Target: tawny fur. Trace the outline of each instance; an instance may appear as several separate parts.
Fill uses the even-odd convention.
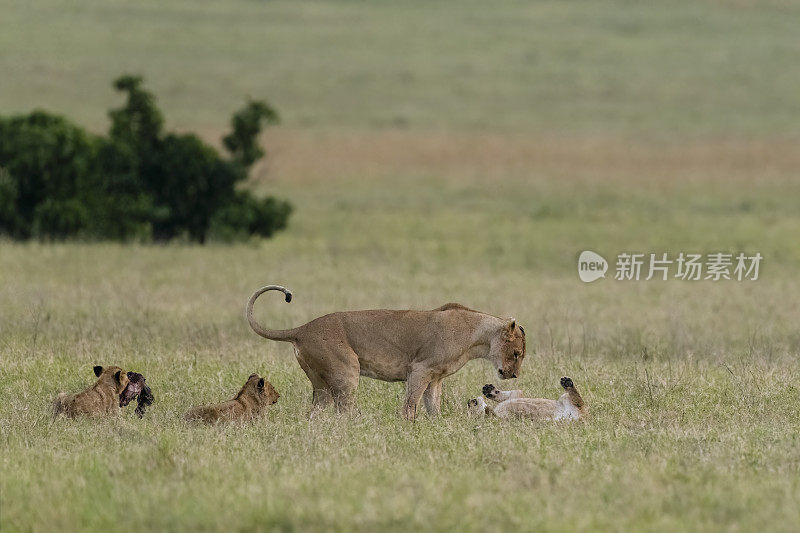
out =
[[[320,317],[304,325],[289,330],[274,330],[263,327],[253,318],[253,307],[257,298],[266,291],[275,290],[284,292],[287,302],[291,301],[291,292],[280,286],[270,285],[257,290],[247,303],[246,314],[251,327],[258,334],[268,339],[293,343],[298,362],[311,382],[313,388],[312,403],[316,409],[335,403],[340,410],[351,408],[360,375],[389,382],[406,381],[406,393],[402,408],[403,416],[411,421],[415,418],[420,398],[430,414],[439,414],[443,379],[459,370],[469,360],[481,358],[491,361],[502,380],[519,376],[525,353],[525,331],[512,319],[503,319],[451,303],[430,311],[396,310],[376,310],[337,312]]]
[[[469,408],[476,413],[494,415],[501,418],[522,417],[537,420],[576,420],[584,417],[586,413],[585,403],[570,377],[563,377],[560,382],[565,391],[558,400],[553,400],[541,398],[524,398],[521,391],[501,391],[492,385],[485,385],[483,391],[485,396],[498,402],[494,408],[490,407],[481,396],[468,402]]]
[[[277,402],[280,396],[270,382],[254,373],[250,377],[235,397],[228,401],[218,404],[201,406],[190,409],[185,415],[185,419],[191,421],[199,421],[210,424],[219,422],[240,421],[247,421],[259,416],[271,405]]]
[[[96,382],[85,390],[79,393],[70,394],[61,392],[56,398],[53,407],[54,417],[60,414],[73,418],[80,416],[104,416],[118,414],[120,410],[120,395],[128,383],[127,372],[121,368],[116,366],[103,367],[95,366],[94,371],[97,378]]]

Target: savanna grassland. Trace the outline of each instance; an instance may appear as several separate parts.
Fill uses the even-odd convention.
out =
[[[9,2],[0,0],[0,113],[14,113],[40,107],[60,112],[97,131],[108,127],[103,111],[117,102],[109,81],[123,71],[142,72],[157,95],[171,125],[217,141],[231,112],[247,96],[269,99],[285,121],[263,137],[269,156],[252,177],[255,188],[290,199],[297,208],[288,229],[271,240],[225,245],[0,242],[0,529],[8,531],[128,528],[162,530],[716,530],[796,530],[800,525],[800,179],[799,4],[792,2],[388,2]],[[286,284],[296,295],[291,305],[274,295],[258,300],[258,319],[274,327],[289,327],[334,310],[368,308],[432,308],[451,300],[520,322],[529,333],[525,372],[513,385],[533,395],[556,398],[561,375],[573,377],[592,413],[585,423],[561,425],[470,419],[465,402],[496,377],[487,362],[474,361],[445,382],[442,416],[406,423],[398,417],[403,385],[362,380],[355,414],[328,413],[309,421],[311,390],[289,347],[253,335],[242,314],[250,292],[266,283]],[[612,258],[619,252],[760,252],[764,257],[758,281],[579,281],[576,258],[586,248]],[[49,404],[58,390],[76,391],[91,382],[93,364],[116,364],[145,374],[157,401],[142,421],[128,408],[121,418],[103,421],[52,421]],[[180,420],[187,407],[231,397],[252,371],[267,375],[283,396],[263,419],[248,425],[194,427]]]

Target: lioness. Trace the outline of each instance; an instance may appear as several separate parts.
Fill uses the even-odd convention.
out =
[[[296,328],[285,330],[274,330],[263,327],[253,318],[253,307],[257,298],[266,291],[276,290],[284,293],[286,302],[291,302],[292,293],[284,287],[271,285],[255,291],[247,304],[246,315],[250,325],[256,333],[268,339],[289,342],[294,345],[297,360],[311,382],[313,389],[312,402],[315,407],[323,407],[333,402],[341,411],[350,407],[361,375],[390,382],[405,381],[407,385],[402,415],[409,420],[415,419],[419,401],[424,395],[424,403],[429,414],[439,414],[441,400],[442,380],[457,371],[468,361],[477,358],[486,359],[494,365],[501,379],[516,378],[520,373],[526,347],[524,330],[512,319],[506,320],[451,303],[430,311],[398,310],[375,310],[336,312],[323,316]]]
[[[521,391],[501,391],[492,385],[483,386],[483,392],[486,397],[499,402],[493,409],[489,407],[482,396],[468,401],[468,408],[475,413],[495,415],[501,418],[514,417],[524,417],[539,420],[576,420],[582,418],[586,411],[585,403],[575,387],[571,377],[562,377],[560,383],[566,392],[557,400],[553,400],[541,398],[526,398],[522,397]]]
[[[259,415],[270,405],[275,404],[280,396],[269,381],[255,373],[250,375],[247,381],[234,398],[228,401],[218,404],[201,406],[190,409],[185,415],[185,419],[191,421],[200,421],[210,424],[222,421],[246,421]]]
[[[98,365],[93,368],[95,374],[98,378],[94,384],[82,392],[73,394],[61,393],[56,397],[53,407],[54,416],[61,414],[73,418],[81,415],[98,416],[120,413],[120,395],[126,387],[129,380],[126,372],[118,366],[103,367]]]

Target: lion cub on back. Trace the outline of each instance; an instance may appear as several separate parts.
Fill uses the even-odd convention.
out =
[[[586,412],[585,402],[575,387],[571,378],[563,377],[559,382],[566,392],[557,400],[553,400],[541,398],[524,398],[522,392],[518,390],[510,391],[502,391],[490,384],[484,386],[482,392],[488,398],[499,403],[492,410],[482,397],[469,400],[468,405],[471,411],[483,414],[492,414],[501,418],[514,417],[523,417],[538,420],[576,420],[582,418]]]
[[[82,392],[73,394],[61,393],[56,397],[53,407],[54,416],[61,414],[72,418],[83,415],[90,416],[100,416],[120,413],[120,395],[126,387],[129,381],[126,371],[116,366],[103,367],[94,365],[94,372],[98,379],[94,384]]]
[[[190,409],[185,415],[185,419],[191,421],[200,421],[210,424],[223,421],[240,421],[249,420],[259,415],[270,405],[275,404],[280,396],[270,382],[254,373],[248,379],[237,395],[231,400],[218,404],[201,406]]]

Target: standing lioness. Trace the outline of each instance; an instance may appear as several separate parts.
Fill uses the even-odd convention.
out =
[[[253,318],[253,307],[257,298],[266,291],[275,290],[284,292],[286,303],[291,301],[291,292],[282,286],[270,285],[257,290],[247,303],[246,314],[253,331],[267,339],[290,342],[294,345],[297,359],[313,386],[313,405],[320,408],[334,401],[340,410],[350,406],[361,375],[390,382],[406,381],[406,393],[402,412],[405,418],[414,420],[421,396],[429,413],[438,414],[440,410],[442,380],[458,370],[471,359],[484,358],[494,365],[501,379],[517,378],[525,355],[525,331],[511,319],[506,320],[450,303],[432,311],[394,310],[375,310],[338,312],[326,315],[293,329],[275,330],[264,328]]]

